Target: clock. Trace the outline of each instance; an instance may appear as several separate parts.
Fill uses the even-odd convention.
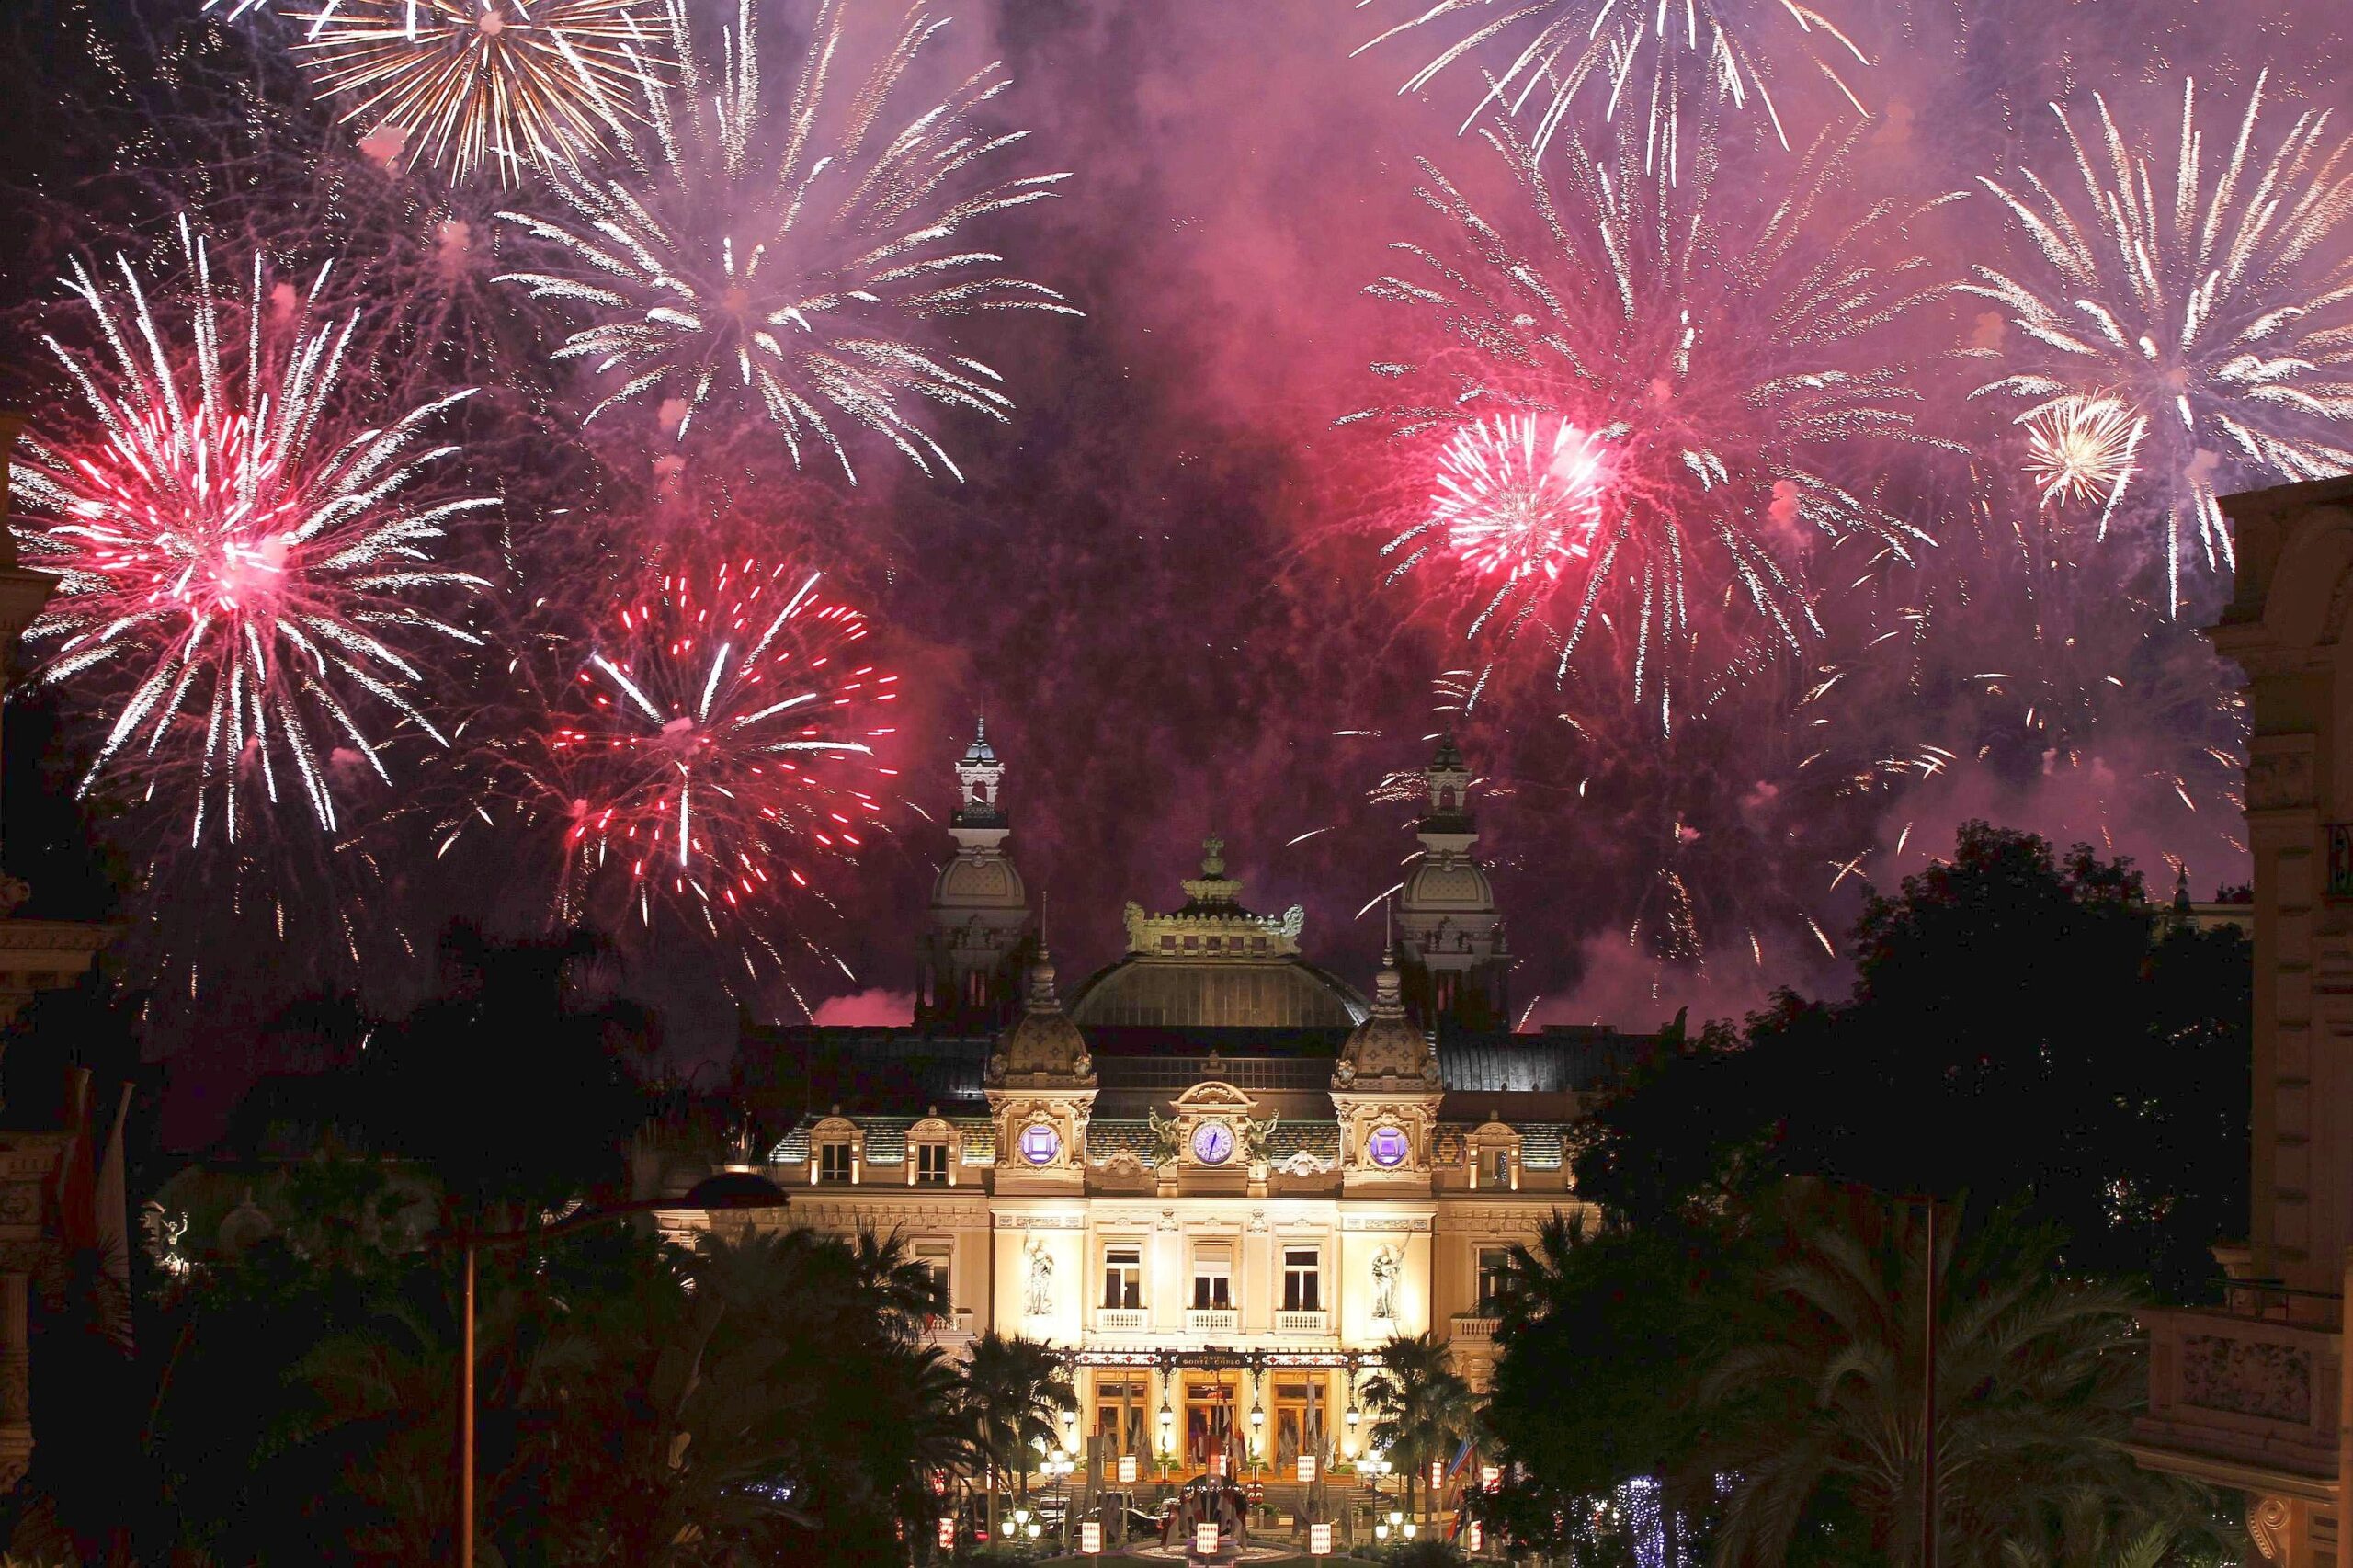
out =
[[[1223,1121],[1211,1120],[1199,1123],[1192,1135],[1191,1145],[1195,1157],[1205,1165],[1221,1165],[1231,1157],[1235,1148],[1235,1138],[1232,1127]]]
[[[1060,1135],[1051,1125],[1037,1121],[1025,1128],[1019,1136],[1017,1145],[1022,1157],[1033,1165],[1041,1166],[1051,1164],[1060,1152],[1061,1142]]]
[[[1373,1164],[1384,1169],[1393,1168],[1403,1164],[1409,1153],[1408,1139],[1403,1130],[1393,1125],[1383,1125],[1372,1131],[1366,1142],[1366,1153]]]

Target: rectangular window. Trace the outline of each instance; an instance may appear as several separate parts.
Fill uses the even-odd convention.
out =
[[[915,1262],[930,1272],[940,1300],[944,1304],[952,1301],[951,1285],[952,1244],[946,1241],[919,1241],[914,1246],[914,1257]]]
[[[1197,1248],[1193,1271],[1193,1309],[1197,1311],[1225,1310],[1232,1306],[1231,1279],[1232,1264],[1230,1248],[1222,1244],[1203,1244]]]
[[[1494,1316],[1507,1288],[1510,1276],[1509,1249],[1502,1247],[1480,1247],[1477,1256],[1478,1315]]]
[[[1176,947],[1176,938],[1172,935],[1163,935],[1160,939],[1161,949],[1165,951],[1175,951]]]
[[[1496,1187],[1508,1187],[1510,1182],[1510,1154],[1508,1149],[1497,1149],[1492,1153],[1492,1178]]]
[[[945,1142],[928,1142],[917,1145],[917,1180],[919,1184],[945,1185],[948,1181],[949,1148]]]
[[[1117,1244],[1106,1247],[1105,1257],[1103,1306],[1108,1309],[1141,1309],[1141,1248],[1139,1244]]]
[[[820,1181],[829,1183],[847,1183],[851,1178],[851,1146],[846,1142],[832,1142],[820,1146]]]
[[[1287,1248],[1284,1255],[1283,1310],[1287,1312],[1320,1312],[1320,1254],[1314,1248]]]

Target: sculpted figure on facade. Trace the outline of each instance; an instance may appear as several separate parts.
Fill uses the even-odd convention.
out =
[[[1026,1251],[1027,1279],[1025,1309],[1029,1315],[1035,1317],[1051,1316],[1053,1311],[1053,1288],[1054,1260],[1041,1239],[1033,1238]]]
[[[1374,1255],[1370,1266],[1373,1287],[1371,1316],[1378,1321],[1394,1321],[1398,1316],[1396,1301],[1403,1260],[1400,1251],[1392,1245],[1384,1244]]]

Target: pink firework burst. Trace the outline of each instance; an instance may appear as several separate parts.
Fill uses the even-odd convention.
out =
[[[814,858],[854,858],[882,807],[876,795],[845,777],[844,764],[861,763],[879,778],[892,771],[873,765],[873,743],[892,733],[883,721],[898,684],[868,656],[869,622],[858,609],[819,595],[819,573],[745,557],[710,569],[665,571],[650,591],[621,603],[559,706],[546,741],[549,788],[565,822],[565,877],[559,902],[574,914],[623,901],[649,926],[660,903],[689,908],[714,936],[729,922],[751,950],[764,950],[781,963],[775,918],[796,893],[813,891],[806,865]]]
[[[1569,422],[1513,414],[1483,420],[1458,430],[1442,451],[1427,516],[1384,546],[1384,555],[1411,551],[1389,574],[1392,582],[1441,551],[1476,581],[1486,601],[1469,631],[1472,636],[1495,611],[1557,580],[1565,566],[1590,556],[1606,494],[1606,441]]]
[[[339,382],[357,319],[314,324],[308,301],[269,282],[258,256],[243,299],[215,290],[205,244],[183,222],[179,237],[192,285],[159,319],[135,271],[119,256],[120,290],[108,291],[77,262],[68,283],[94,316],[104,350],[87,357],[44,338],[81,392],[83,410],[59,419],[54,437],[28,440],[17,487],[39,520],[19,528],[30,563],[60,575],[59,591],[27,635],[43,655],[34,678],[63,687],[108,718],[82,790],[117,774],[150,798],[185,791],[196,843],[217,820],[233,839],[297,789],[322,827],[338,827],[337,778],[352,771],[391,782],[370,720],[443,742],[422,703],[432,645],[478,641],[438,609],[484,585],[435,561],[449,522],[497,503],[449,495],[433,478],[455,447],[425,445],[423,430],[466,392],[438,399],[380,426],[353,416]]]

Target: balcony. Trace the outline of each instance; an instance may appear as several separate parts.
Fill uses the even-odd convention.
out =
[[[1320,1336],[1330,1333],[1327,1314],[1321,1311],[1278,1311],[1274,1316],[1274,1330],[1279,1335]]]
[[[1454,1315],[1451,1320],[1450,1337],[1462,1340],[1491,1341],[1495,1336],[1499,1319],[1493,1315]]]
[[[2149,1343],[2150,1388],[2147,1413],[2134,1424],[2132,1451],[2145,1466],[2227,1484],[2245,1484],[2247,1471],[2331,1484],[2336,1478],[2342,1334],[2336,1300],[2289,1291],[2234,1290],[2234,1312],[2207,1309],[2146,1310],[2141,1317]]]
[[[955,1307],[946,1315],[931,1317],[926,1322],[926,1341],[934,1345],[957,1345],[972,1338],[973,1334],[973,1309],[967,1307]]]
[[[1186,1328],[1190,1335],[1229,1334],[1239,1332],[1239,1312],[1230,1308],[1188,1310],[1185,1315]]]
[[[1141,1308],[1106,1308],[1097,1310],[1097,1324],[1098,1331],[1106,1333],[1142,1333],[1149,1328],[1149,1312]]]

